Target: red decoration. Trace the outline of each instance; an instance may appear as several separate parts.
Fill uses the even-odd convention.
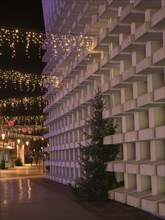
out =
[[[14,125],[14,121],[11,120],[6,123],[11,127]]]
[[[22,132],[25,133],[27,132],[27,129],[26,128],[22,128]]]
[[[28,134],[32,134],[32,130],[28,130]]]
[[[35,137],[34,136],[33,141],[37,141],[37,138]]]

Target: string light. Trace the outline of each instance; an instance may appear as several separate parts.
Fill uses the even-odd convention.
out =
[[[60,83],[59,78],[60,77],[49,75],[48,75],[44,77],[43,82],[43,86],[48,89],[50,87],[57,88],[59,85],[59,81]]]
[[[43,75],[35,75],[31,73],[23,73],[18,71],[12,70],[4,70],[0,69],[0,90],[1,88],[5,89],[7,88],[9,83],[14,85],[15,90],[19,87],[22,92],[23,90],[24,85],[26,87],[26,91],[35,91],[36,88],[40,88],[41,92],[44,90],[43,85],[44,79],[46,79],[47,78]]]
[[[93,37],[94,36],[80,35],[71,35],[73,34],[67,35],[59,35],[51,34],[50,37],[47,38],[43,44],[43,48],[45,49],[49,49],[51,54],[51,52],[52,52],[55,59],[62,57],[62,56],[65,52],[67,57],[73,49],[76,49],[78,53],[78,56],[80,56],[80,52],[83,50],[87,50],[90,52],[92,47]]]
[[[11,55],[13,59],[16,55],[17,44],[18,45],[23,44],[25,47],[25,53],[28,58],[30,58],[30,56],[29,51],[33,44],[38,46],[39,59],[41,56],[42,45],[45,39],[45,34],[41,32],[37,32],[25,31],[19,29],[5,28],[0,28],[0,48],[2,49],[3,46],[8,46],[11,51]],[[4,52],[1,51],[0,54],[2,56]]]
[[[4,109],[4,110],[8,107],[10,106],[11,107],[13,111],[17,108],[17,109],[23,105],[25,109],[25,110],[32,109],[33,106],[37,104],[38,108],[39,106],[40,111],[44,105],[45,107],[46,102],[47,101],[43,100],[42,96],[39,96],[35,97],[30,97],[16,98],[12,98],[2,99],[0,100],[0,104]]]
[[[6,28],[0,28],[0,56],[3,56],[6,52],[10,53],[12,58],[15,58],[18,53],[20,49],[25,48],[25,54],[29,59],[31,56],[31,50],[35,45],[35,51],[38,47],[38,54],[40,59],[41,57],[42,46],[45,39],[45,34],[41,32],[30,31],[26,31],[18,29]],[[43,134],[47,131],[47,127],[42,124],[46,120],[47,116],[45,115],[39,115],[35,116],[13,116],[15,117],[7,116],[3,116],[3,121],[2,125],[3,129],[7,131],[10,137],[20,138],[34,138],[38,139],[43,138]],[[7,89],[12,85],[15,90],[19,88],[21,91],[26,90],[26,92],[32,92],[36,90],[41,91],[45,90],[43,83],[46,78],[44,75],[38,75],[31,73],[23,73],[18,71],[12,70],[0,70],[0,89]],[[22,111],[24,106],[24,110],[31,110],[36,107],[41,110],[45,106],[46,102],[42,96],[32,96],[30,97],[24,97],[14,98],[0,99],[0,105],[4,113],[7,109],[11,109],[14,111],[20,107],[22,113]],[[11,123],[7,123],[10,121],[14,122],[11,127]],[[26,134],[22,132],[26,130]],[[21,92],[20,96],[24,94]]]
[[[8,137],[13,138],[11,137],[16,137],[24,135],[26,133],[26,137],[31,138],[35,137],[37,135],[42,134],[42,135],[47,132],[47,126],[44,126],[43,123],[47,118],[47,115],[40,115],[34,116],[28,115],[30,116],[13,116],[15,117],[7,116],[3,116],[2,119],[2,124],[3,130],[4,130],[8,133]],[[12,122],[12,126],[10,126],[9,122]],[[25,131],[26,129],[26,132]]]
[[[34,139],[35,138],[37,140],[43,140],[43,135],[32,135],[22,134],[14,133],[10,133],[10,136],[8,137],[18,139],[18,138],[21,139]]]
[[[47,132],[47,127],[42,125],[33,125],[27,126],[26,124],[26,127],[21,125],[15,125],[12,127],[11,127],[7,125],[3,125],[2,128],[7,134],[7,137],[10,138],[29,138],[27,139],[31,138],[35,138],[34,137],[38,139],[43,139],[43,134]],[[27,131],[28,132],[24,132],[24,130],[22,129],[26,129]]]
[[[47,129],[46,126],[38,125],[29,125],[31,126],[24,125],[26,126],[19,125],[15,125],[11,128],[10,126],[10,128],[6,125],[5,125],[2,127],[6,130],[10,130],[10,133],[14,132],[23,133],[25,133],[21,130],[24,128],[28,130],[32,130],[32,133],[39,132],[40,130],[40,132]]]
[[[14,117],[8,116],[3,116],[3,124],[7,124],[8,121],[12,119],[13,120],[15,125],[17,124],[21,125],[25,125],[26,124],[27,126],[32,124],[39,125],[37,124],[42,124],[44,120],[45,121],[47,119],[47,115],[36,115],[38,116],[30,115],[25,116],[21,115],[23,116],[12,116]]]
[[[50,53],[52,52],[55,59],[61,57],[65,52],[68,56],[72,50],[76,48],[79,57],[82,50],[86,50],[91,51],[93,39],[93,36],[82,35],[64,34],[50,34],[50,35],[45,41],[45,34],[42,32],[27,31],[15,29],[7,28],[0,28],[0,48],[7,45],[11,49],[12,53],[12,57],[13,59],[16,55],[17,44],[23,44],[25,47],[25,53],[28,58],[30,58],[30,54],[29,51],[33,44],[38,46],[38,50],[39,56],[41,59],[41,55],[42,47],[46,49],[49,45]],[[0,50],[0,56],[2,56],[4,52]]]

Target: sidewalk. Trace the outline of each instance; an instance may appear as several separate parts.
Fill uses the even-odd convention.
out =
[[[49,187],[49,189],[55,192],[59,192],[62,196],[63,195],[70,200],[73,201],[83,208],[91,213],[95,216],[100,220],[162,220],[163,218],[158,217],[139,209],[114,201],[109,200],[107,203],[93,202],[81,201],[75,198],[72,194],[70,190],[67,186],[57,183],[54,182],[50,180],[46,179],[42,180],[42,184],[45,188]],[[39,183],[41,180],[37,179],[33,181],[35,181]]]
[[[139,209],[123,204],[114,201],[110,201],[107,203],[101,203],[80,201],[75,198],[70,191],[70,188],[66,186],[43,178],[43,174],[40,168],[36,166],[25,166],[27,167],[15,168],[8,170],[0,170],[0,220],[140,220],[160,220],[161,218],[145,212]]]

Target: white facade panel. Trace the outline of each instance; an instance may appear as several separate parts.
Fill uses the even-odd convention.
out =
[[[46,174],[46,178],[63,184],[74,183],[75,179],[80,176],[80,167],[78,162],[80,157],[79,144],[86,145],[86,140],[80,129],[86,129],[85,120],[91,112],[89,101],[93,96],[98,84],[106,101],[106,108],[103,114],[104,119],[111,117],[118,121],[118,127],[115,135],[104,137],[104,144],[121,144],[120,160],[108,162],[106,170],[110,172],[114,171],[118,180],[124,180],[124,188],[108,191],[109,198],[125,203],[164,217],[165,201],[165,187],[164,167],[165,157],[165,67],[165,0],[156,0],[151,3],[147,0],[84,0],[70,0],[48,0],[49,4],[43,0],[43,11],[47,38],[44,47],[46,51],[43,58],[47,63],[42,73],[50,76],[58,76],[59,84],[56,89],[49,85],[48,91],[43,97],[49,101],[43,112],[50,114],[44,124],[49,126],[49,132],[45,136],[49,141],[49,145],[46,149],[51,159],[45,163],[50,166],[50,173]],[[79,41],[72,42],[68,49],[67,45],[72,37],[76,37]],[[91,44],[88,48],[83,46],[84,38],[80,43],[81,38],[89,37],[84,45]],[[68,42],[62,40],[67,34]],[[55,47],[62,48],[56,52]],[[52,40],[57,37],[58,43]]]

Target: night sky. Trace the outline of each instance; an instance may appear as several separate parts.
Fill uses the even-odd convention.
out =
[[[41,0],[2,0],[0,8],[0,27],[6,29],[11,28],[18,29],[23,32],[29,31],[40,32],[44,32],[44,23],[43,18],[42,5]],[[41,74],[45,64],[42,61],[42,56],[44,52],[43,50],[40,58],[38,55],[38,48],[34,44],[30,51],[30,58],[27,57],[25,53],[25,49],[24,45],[19,45],[16,49],[16,56],[12,59],[9,48],[4,46],[1,48],[3,51],[3,55],[0,56],[0,69],[5,70],[15,70],[19,71],[23,73]],[[16,90],[12,89],[12,86],[9,85],[6,89],[0,89],[0,99],[13,98],[28,96],[42,96],[45,92],[41,91],[40,89],[36,89],[36,91],[31,93],[25,89],[21,92],[19,88]],[[30,112],[24,112],[23,108],[18,110],[14,112],[10,109],[8,109],[8,112],[3,112],[4,115],[23,115],[21,114],[29,115],[33,114],[37,115],[43,113],[37,106]]]
[[[41,0],[2,0],[0,10],[0,20],[1,26],[26,29],[33,30],[39,30],[44,31],[43,15],[42,11],[42,7]]]

